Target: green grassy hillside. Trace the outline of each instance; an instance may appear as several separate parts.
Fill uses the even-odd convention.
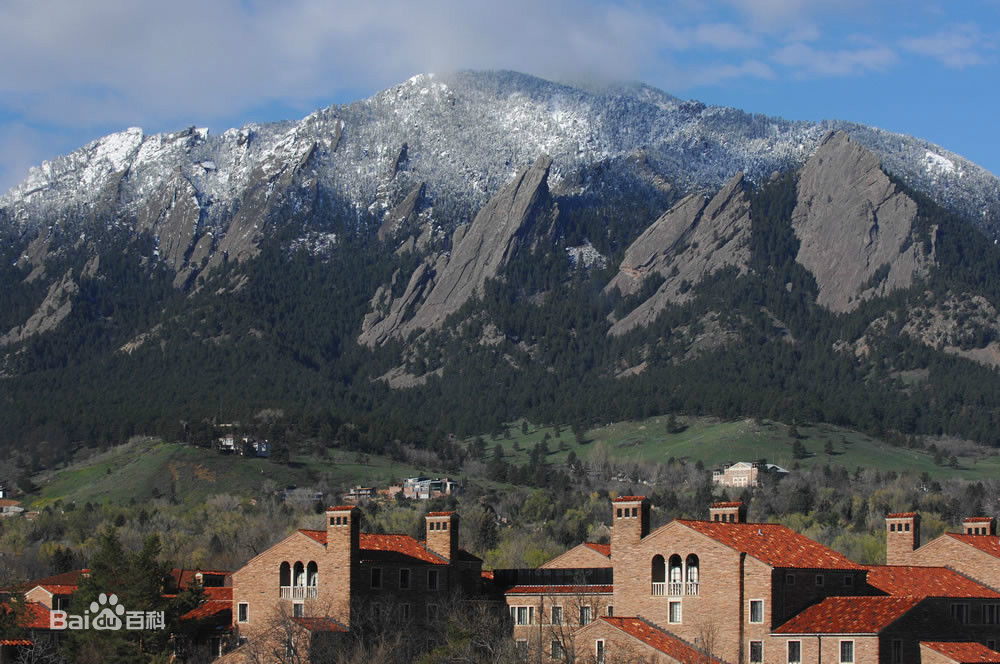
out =
[[[366,455],[361,459],[355,453],[339,452],[326,458],[296,458],[287,466],[270,460],[218,454],[214,451],[151,439],[145,439],[117,447],[98,455],[37,477],[35,481],[41,488],[40,495],[31,503],[36,507],[43,507],[57,500],[83,502],[126,502],[132,499],[143,500],[159,496],[173,496],[180,502],[199,502],[212,495],[225,494],[246,497],[257,497],[265,490],[290,486],[306,487],[320,483],[334,487],[355,483],[374,483],[381,486],[426,471],[374,455]]]
[[[794,459],[791,427],[778,422],[746,419],[725,421],[714,418],[677,418],[672,434],[667,416],[660,416],[644,420],[615,423],[585,431],[581,443],[568,427],[562,427],[558,438],[554,428],[528,426],[528,434],[522,433],[522,421],[510,425],[510,439],[486,440],[489,448],[502,444],[507,462],[522,463],[528,460],[531,449],[548,435],[549,461],[563,463],[571,450],[582,460],[607,456],[610,460],[650,462],[666,462],[671,458],[693,463],[700,461],[709,469],[737,461],[763,458],[791,470],[797,461],[802,469],[824,464],[839,465],[852,470],[857,467],[920,473],[926,472],[936,479],[958,478],[974,480],[996,477],[1000,470],[1000,451],[986,447],[975,447],[975,452],[957,457],[957,468],[946,465],[951,453],[944,454],[945,464],[935,464],[934,455],[925,450],[897,447],[859,432],[827,424],[797,426],[798,441],[804,446],[808,456],[798,460]],[[832,454],[824,453],[828,442],[832,447]]]

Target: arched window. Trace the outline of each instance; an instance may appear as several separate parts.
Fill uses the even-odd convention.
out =
[[[306,582],[304,568],[303,564],[300,561],[295,563],[293,571],[294,572],[293,576],[294,584],[292,585],[299,586],[305,586]]]
[[[660,596],[665,595],[666,590],[665,585],[665,562],[662,555],[655,555],[651,562],[651,574],[652,588],[651,593],[655,596]]]
[[[282,562],[279,569],[280,586],[285,587],[291,586],[291,570],[290,566],[288,562]]]
[[[682,594],[682,575],[683,577],[682,562],[680,556],[674,553],[669,560],[669,579],[668,594],[671,596],[677,596]]]
[[[686,572],[685,577],[686,585],[685,594],[691,595],[695,595],[699,594],[699,561],[697,555],[691,554],[687,556],[685,563]]]
[[[310,561],[307,566],[307,585],[310,587],[316,587],[318,584],[318,566],[314,561]]]

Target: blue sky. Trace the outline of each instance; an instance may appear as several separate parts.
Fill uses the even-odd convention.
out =
[[[681,97],[794,119],[845,119],[919,136],[967,157],[1000,175],[1000,134],[996,121],[1000,98],[1000,0],[911,1],[811,0],[678,0],[671,2],[611,2],[559,0],[451,1],[373,0],[364,4],[310,0],[233,0],[160,2],[105,0],[4,0],[0,5],[0,192],[20,181],[30,166],[131,125],[156,133],[196,125],[219,131],[248,122],[299,118],[318,107],[362,98],[420,72],[462,69],[512,69],[559,80],[639,80]]]

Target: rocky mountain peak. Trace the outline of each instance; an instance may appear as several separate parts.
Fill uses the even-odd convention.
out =
[[[552,158],[542,154],[530,167],[525,167],[482,208],[468,227],[459,227],[453,236],[451,255],[430,254],[410,277],[404,295],[394,300],[387,297],[384,289],[372,300],[373,310],[365,319],[358,342],[371,346],[377,345],[392,336],[406,336],[412,331],[429,329],[439,326],[448,315],[456,311],[484,285],[486,280],[497,277],[501,270],[532,237],[537,222],[549,200],[548,179]],[[412,318],[404,320],[408,311],[414,311]]]
[[[607,293],[617,289],[623,295],[631,295],[640,289],[644,280],[657,274],[665,280],[653,295],[615,323],[608,334],[620,335],[637,326],[649,324],[669,303],[681,303],[690,297],[690,288],[707,276],[726,266],[736,267],[740,273],[745,273],[749,266],[750,206],[745,191],[744,175],[740,172],[732,178],[710,199],[702,195],[690,195],[678,203],[658,219],[627,249],[619,271],[606,288]]]
[[[824,137],[814,155],[807,161],[800,174],[797,203],[792,216],[792,226],[801,243],[796,260],[813,274],[819,288],[818,303],[834,311],[851,311],[865,299],[911,285],[915,278],[926,274],[933,262],[933,250],[927,255],[915,229],[917,204],[894,185],[882,169],[879,157],[857,143],[845,132],[833,132]]]

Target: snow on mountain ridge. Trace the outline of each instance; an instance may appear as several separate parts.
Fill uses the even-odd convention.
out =
[[[740,170],[752,181],[762,181],[774,171],[802,164],[828,130],[847,129],[859,143],[879,153],[887,168],[951,207],[988,220],[1000,211],[998,179],[965,159],[917,139],[846,122],[792,122],[678,99],[642,84],[623,84],[602,89],[581,89],[511,72],[461,72],[447,75],[421,74],[359,102],[317,110],[296,123],[251,124],[213,136],[195,129],[147,136],[137,127],[108,136],[32,169],[25,180],[0,198],[0,206],[25,232],[62,217],[68,210],[91,206],[101,197],[113,196],[117,216],[130,219],[164,183],[179,174],[195,188],[208,227],[223,230],[238,198],[260,177],[270,178],[308,156],[319,185],[361,209],[387,209],[420,182],[427,182],[429,198],[445,198],[471,216],[523,166],[545,152],[553,157],[552,175],[558,179],[596,162],[644,151],[654,169],[682,190],[715,189]],[[396,169],[396,158],[406,144],[406,164]]]

